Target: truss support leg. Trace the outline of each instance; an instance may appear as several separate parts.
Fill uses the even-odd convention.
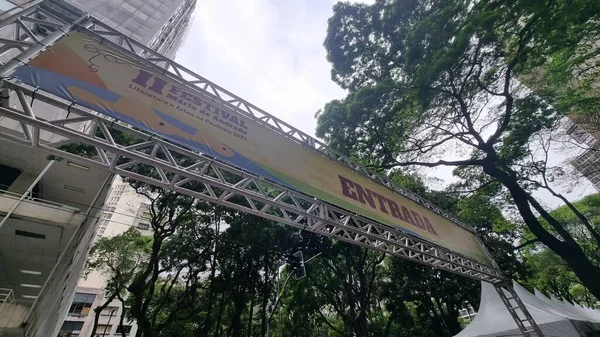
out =
[[[544,337],[543,333],[515,291],[510,281],[507,281],[502,283],[494,284],[494,287],[516,323],[523,336],[528,337]]]

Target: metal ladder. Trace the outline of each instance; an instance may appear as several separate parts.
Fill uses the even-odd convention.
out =
[[[518,296],[510,282],[505,282],[494,284],[496,290],[506,307],[516,323],[523,336],[528,337],[544,337],[544,335],[540,328],[536,323],[524,304]]]

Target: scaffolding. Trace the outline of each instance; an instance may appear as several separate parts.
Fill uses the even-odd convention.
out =
[[[474,279],[494,284],[503,298],[524,336],[544,336],[541,332],[496,265],[489,266],[432,243],[298,192],[217,160],[209,155],[191,151],[98,113],[11,79],[10,74],[19,66],[24,64],[72,31],[79,31],[101,43],[116,49],[145,67],[153,69],[191,91],[200,92],[253,120],[273,132],[278,133],[368,177],[472,232],[472,228],[418,196],[402,189],[387,179],[373,173],[322,143],[184,67],[148,48],[60,0],[37,1],[19,12],[0,20],[0,29],[12,26],[15,32],[13,39],[0,38],[0,55],[18,51],[17,55],[0,67],[3,89],[15,92],[17,98],[11,107],[5,104],[0,109],[0,116],[17,122],[22,128],[21,132],[0,132],[1,139],[25,145],[85,165],[96,167],[116,174],[255,215],[297,228],[409,260]],[[40,118],[31,102],[35,99],[62,109],[67,113],[50,120]],[[67,144],[80,144],[94,149],[96,155],[92,156],[69,152],[61,148]],[[59,141],[47,142],[39,140],[42,133],[61,136]],[[141,166],[154,173],[145,175],[138,173]]]

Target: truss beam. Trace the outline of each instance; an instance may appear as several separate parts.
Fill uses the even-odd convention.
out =
[[[119,123],[41,92],[35,93],[35,99],[69,111],[68,116],[60,116],[53,120],[42,120],[30,106],[34,89],[12,81],[5,81],[5,86],[17,92],[19,109],[0,108],[0,116],[27,126],[20,136],[2,132],[0,138],[40,149],[45,152],[141,181],[262,217],[298,228],[428,265],[479,280],[493,283],[501,281],[503,277],[500,271],[420,239],[405,234],[394,228],[374,222],[306,195],[293,191],[261,178],[222,163],[207,155],[190,151]],[[91,156],[67,152],[61,147],[67,144],[80,144],[94,149],[97,155]],[[41,133],[46,140],[50,134],[61,140],[52,143],[40,140]],[[149,174],[143,175],[138,173],[141,167]],[[120,137],[124,132],[131,137]]]
[[[403,233],[391,227],[376,223],[310,197],[287,189],[214,160],[209,156],[192,152],[98,115],[94,112],[76,107],[70,103],[40,92],[35,93],[36,98],[69,111],[68,115],[52,120],[42,120],[27,103],[26,95],[31,96],[35,90],[11,80],[5,80],[3,85],[17,92],[20,109],[2,108],[0,116],[16,121],[23,127],[20,136],[12,132],[1,132],[0,138],[34,147],[49,153],[107,170],[125,176],[240,210],[286,224],[373,249],[488,282],[497,282],[504,277],[497,269],[479,263],[435,245]],[[0,75],[5,78],[18,66],[25,63],[73,29],[81,30],[90,36],[122,50],[141,63],[154,68],[181,84],[204,92],[273,131],[283,135],[372,178],[414,201],[456,222],[453,218],[414,194],[404,191],[383,178],[375,175],[311,137],[184,67],[170,60],[78,10],[58,0],[40,2],[0,22],[0,27],[15,26],[14,40],[1,40],[1,53],[16,49],[22,53],[7,62],[0,70]],[[94,148],[97,154],[91,158],[66,152],[60,148],[68,143],[77,143]],[[134,135],[140,141],[135,144],[123,144],[112,134],[116,131]],[[50,143],[41,141],[40,134],[59,135],[60,142]],[[147,166],[153,176],[137,174],[133,169],[142,165]],[[39,34],[40,25],[48,34]]]
[[[418,196],[401,188],[386,178],[375,174],[324,144],[197,74],[122,34],[61,0],[31,1],[30,6],[17,13],[0,19],[0,28],[14,26],[14,39],[5,38],[0,40],[0,56],[12,55],[11,59],[0,67],[3,89],[11,89],[17,93],[17,108],[4,103],[0,109],[0,119],[13,120],[22,130],[0,128],[0,139],[29,146],[41,151],[170,190],[252,214],[297,228],[336,239],[481,281],[493,283],[524,336],[543,337],[542,333],[521,301],[496,265],[490,267],[428,242],[404,233],[390,226],[383,225],[276,184],[260,177],[222,163],[208,155],[190,151],[115,120],[111,120],[94,112],[17,82],[7,77],[18,66],[24,64],[72,30],[82,31],[89,36],[118,49],[136,61],[158,71],[181,85],[203,93],[276,132],[366,176],[472,232],[471,227]],[[62,116],[55,114],[48,120],[41,117],[33,106],[35,98],[65,111]],[[72,151],[73,145],[78,146],[86,151]]]
[[[65,117],[44,121],[28,106],[25,95],[33,95],[33,89],[10,80],[4,80],[4,86],[16,90],[21,109],[2,109],[0,115],[18,122],[22,127],[21,137],[12,132],[1,134],[1,138],[35,147],[50,153],[82,162],[122,175],[174,190],[328,236],[403,257],[480,280],[494,282],[502,279],[502,274],[495,268],[484,265],[435,245],[405,234],[394,228],[376,223],[296,192],[290,191],[265,180],[221,163],[206,155],[194,153],[109,120],[92,111],[76,108],[72,104],[40,92],[35,93],[36,98],[69,111]],[[0,68],[0,75],[5,78],[18,66],[28,61],[70,31],[75,29],[120,50],[142,64],[153,68],[183,85],[205,93],[272,130],[313,149],[334,160],[374,179],[410,199],[456,222],[453,218],[416,195],[398,188],[384,178],[375,175],[316,140],[184,67],[170,60],[60,0],[45,0],[8,17],[0,23],[0,27],[13,25],[16,33],[13,40],[6,40],[0,50],[18,49],[23,52]],[[87,158],[62,151],[61,145],[76,142],[95,148],[95,158]],[[113,128],[149,140],[132,145],[118,143],[110,132]],[[155,177],[142,176],[131,170],[140,165],[149,165]],[[41,133],[60,135],[62,140],[52,144],[40,142]],[[184,167],[177,163],[175,156],[194,163]],[[202,192],[187,189],[185,185],[202,185]],[[229,177],[238,177],[239,181],[229,184],[223,172]],[[39,26],[43,27],[47,34],[39,34]],[[277,195],[270,196],[266,191],[278,191]],[[88,125],[85,130],[73,126]],[[240,200],[246,205],[241,207]]]
[[[27,15],[11,17],[8,23],[3,22],[0,26],[10,24],[19,25],[24,22],[32,23],[41,21],[35,14],[42,14],[49,20],[50,24],[44,26],[51,28],[61,24],[66,25],[54,31],[59,33],[71,30],[70,25],[107,45],[117,48],[133,57],[138,61],[154,69],[160,73],[183,86],[202,93],[240,113],[252,119],[257,123],[298,143],[311,148],[320,154],[340,164],[350,168],[374,180],[378,183],[446,218],[458,225],[472,232],[472,227],[465,223],[421,197],[402,188],[392,181],[371,171],[344,155],[332,149],[322,142],[299,130],[187,68],[165,57],[148,47],[124,35],[98,20],[92,17],[81,18],[71,24],[54,13],[48,7],[42,8],[43,4],[50,1],[44,1],[39,5],[25,10]],[[26,61],[50,43],[43,41],[41,47],[27,48],[31,39],[28,34],[23,34],[23,39],[14,42],[14,48],[22,48],[35,50],[19,60],[14,66]],[[0,76],[7,74],[13,67],[7,67],[0,72]],[[72,14],[76,10],[69,8],[68,14]],[[51,2],[62,3],[58,0],[54,0]]]
[[[508,282],[504,282],[493,285],[506,307],[516,323],[520,332],[526,337],[544,337],[543,333],[515,291],[512,285]]]

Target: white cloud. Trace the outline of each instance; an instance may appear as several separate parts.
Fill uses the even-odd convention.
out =
[[[314,113],[332,99],[345,97],[345,92],[330,80],[330,68],[323,45],[327,28],[327,20],[331,15],[335,0],[295,0],[291,1],[267,0],[200,0],[189,35],[177,56],[177,61],[239,96],[307,133],[313,135],[316,124]],[[441,167],[436,169],[426,170],[428,176],[443,179],[445,185],[455,180],[450,167]],[[544,195],[542,199],[556,207],[556,201]],[[575,198],[581,197],[582,192],[578,189]],[[371,3],[375,0],[351,2]]]
[[[307,133],[314,134],[315,124],[314,113],[330,100],[343,97],[346,93],[330,80],[330,68],[323,45],[327,27],[327,20],[331,15],[334,1],[329,2],[314,0],[310,1],[226,0],[203,0],[198,3],[196,15],[188,37],[178,54],[177,61],[263,109]]]

